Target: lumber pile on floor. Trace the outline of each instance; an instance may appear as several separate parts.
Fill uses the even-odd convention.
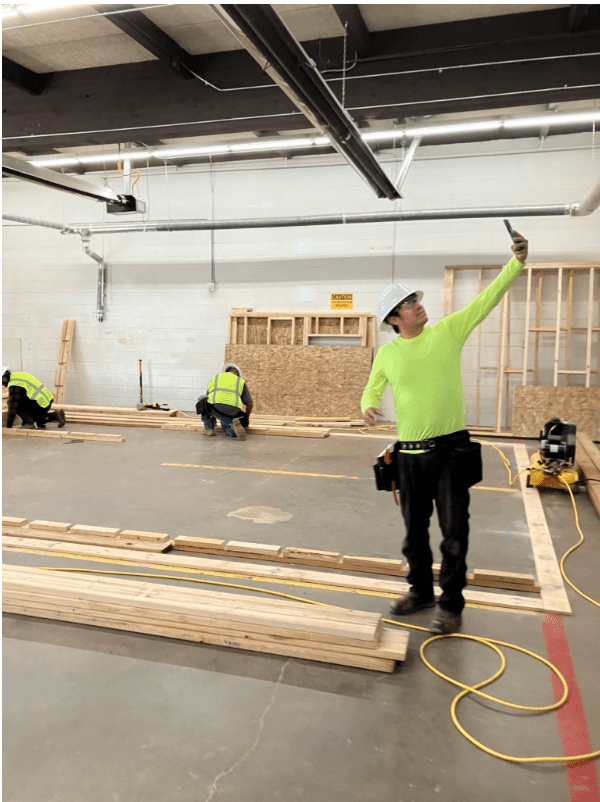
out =
[[[95,545],[151,552],[166,552],[172,547],[172,541],[168,534],[94,526],[37,520],[30,523],[24,518],[2,516],[2,536],[14,536],[45,540],[54,540],[63,542]]]
[[[383,628],[381,615],[332,607],[315,606],[298,602],[174,586],[134,580],[3,565],[3,612],[85,624],[216,645],[388,672],[393,673],[396,661],[405,659],[408,640],[408,632]]]
[[[177,410],[138,410],[134,407],[130,408],[122,407],[111,407],[65,404],[55,404],[53,408],[64,410],[68,423],[82,423],[96,425],[106,425],[154,428],[161,428],[165,421],[177,415]]]
[[[124,438],[120,435],[114,434],[114,435],[102,433],[79,432],[60,430],[42,430],[2,427],[2,434],[10,436],[14,435],[19,436],[36,437],[71,440],[69,439],[89,440],[107,442],[125,442]]]
[[[599,516],[600,516],[600,450],[588,435],[583,432],[578,431],[577,435],[575,460],[580,472],[587,481],[586,485],[589,497]]]
[[[183,551],[201,553],[232,557],[241,557],[260,560],[340,569],[358,572],[394,576],[408,576],[409,568],[402,560],[367,556],[342,555],[338,552],[235,541],[213,538],[190,536],[176,536],[172,542],[172,548]],[[540,586],[533,575],[528,574],[478,569],[467,573],[467,584],[477,586],[498,588],[536,593],[540,591]],[[440,566],[434,563],[433,568],[434,579],[438,579]]]
[[[276,425],[250,425],[247,430],[249,435],[259,435],[316,438],[324,438],[329,436],[329,429],[324,429],[305,427],[296,427]],[[195,431],[200,432],[204,431],[204,427],[201,421],[186,421],[168,422],[160,427],[163,429],[173,431]],[[217,430],[221,430],[220,424],[217,422]]]

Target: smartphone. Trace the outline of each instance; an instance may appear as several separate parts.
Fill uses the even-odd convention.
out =
[[[511,225],[508,220],[509,219],[504,219],[503,221],[508,231],[511,238],[514,238],[514,231]]]

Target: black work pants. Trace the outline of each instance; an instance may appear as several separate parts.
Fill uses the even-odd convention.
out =
[[[23,424],[30,425],[36,423],[42,425],[49,421],[57,420],[57,416],[55,412],[51,411],[52,401],[47,408],[41,407],[37,402],[26,397],[19,405],[16,414],[21,417]]]
[[[466,559],[469,531],[469,490],[465,481],[463,465],[452,441],[442,448],[419,454],[397,453],[400,505],[406,531],[402,552],[407,560],[409,568],[408,581],[414,594],[425,600],[433,599],[432,553],[429,542],[429,524],[435,502],[439,523],[442,533],[441,551],[442,559],[438,583],[443,591],[438,603],[442,609],[455,613],[461,613],[465,603],[462,591],[466,584]],[[461,446],[469,442],[469,435],[465,432],[456,435],[456,445]]]

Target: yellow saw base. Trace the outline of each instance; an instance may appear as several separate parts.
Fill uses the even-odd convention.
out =
[[[564,483],[571,485],[575,484],[578,480],[578,475],[576,471],[572,469],[566,469],[560,472],[560,476],[563,481],[561,482],[558,477],[544,472],[544,468],[545,462],[538,451],[533,456],[527,481],[527,486],[544,487],[555,489],[565,490]]]

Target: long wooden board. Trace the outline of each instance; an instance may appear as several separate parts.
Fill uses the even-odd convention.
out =
[[[335,573],[307,571],[280,566],[273,567],[226,560],[183,557],[171,553],[158,556],[108,547],[92,546],[78,546],[74,544],[39,540],[33,547],[41,553],[61,553],[96,559],[111,559],[170,570],[185,569],[215,575],[243,576],[255,578],[260,581],[275,582],[306,583],[317,586],[337,587],[355,591],[370,591],[376,595],[389,596],[403,595],[410,588],[405,582],[346,575],[340,572]],[[467,602],[491,606],[542,612],[549,611],[540,599],[504,594],[466,589],[463,594]],[[3,537],[2,546],[5,550],[31,549],[33,545],[29,539],[13,535]],[[441,595],[440,588],[435,588],[436,595]]]
[[[236,554],[247,558],[275,562],[333,568],[358,572],[392,576],[407,576],[409,569],[401,560],[362,556],[342,555],[338,553],[300,548],[273,545],[231,542],[216,539],[190,536],[176,536],[172,542],[173,548],[188,552],[213,554],[219,556]],[[540,588],[533,575],[478,569],[467,573],[467,584],[477,586],[501,588],[526,592],[539,592]],[[434,577],[436,578],[440,567],[434,565]]]
[[[67,544],[85,544],[101,546],[110,544],[111,548],[120,549],[138,550],[146,552],[164,552],[170,550],[172,541],[162,542],[156,542],[132,538],[128,539],[88,534],[74,533],[70,531],[53,531],[45,529],[39,529],[26,526],[20,527],[13,527],[3,524],[2,531],[3,536],[17,536],[29,539],[33,542],[38,540],[63,542]]]
[[[125,441],[123,436],[116,434],[115,435],[103,433],[78,432],[61,430],[55,431],[28,429],[17,429],[2,427],[2,434],[9,436],[16,436],[39,437],[53,439],[76,439],[103,442],[121,443]]]
[[[305,427],[271,426],[263,425],[255,426],[251,425],[247,430],[250,435],[261,435],[294,437],[317,438],[323,438],[329,436],[329,429],[325,429]],[[168,423],[161,426],[162,429],[173,431],[204,431],[203,423],[190,423],[181,421],[181,423]]]
[[[54,385],[54,401],[61,404],[64,399],[69,361],[75,324],[75,320],[65,320],[62,326]]]
[[[567,614],[571,614],[571,609],[541,502],[538,488],[526,486],[526,469],[531,464],[525,445],[515,443],[514,447],[518,471],[521,472],[519,477],[531,539],[537,577],[541,587],[540,594],[546,611]]]

